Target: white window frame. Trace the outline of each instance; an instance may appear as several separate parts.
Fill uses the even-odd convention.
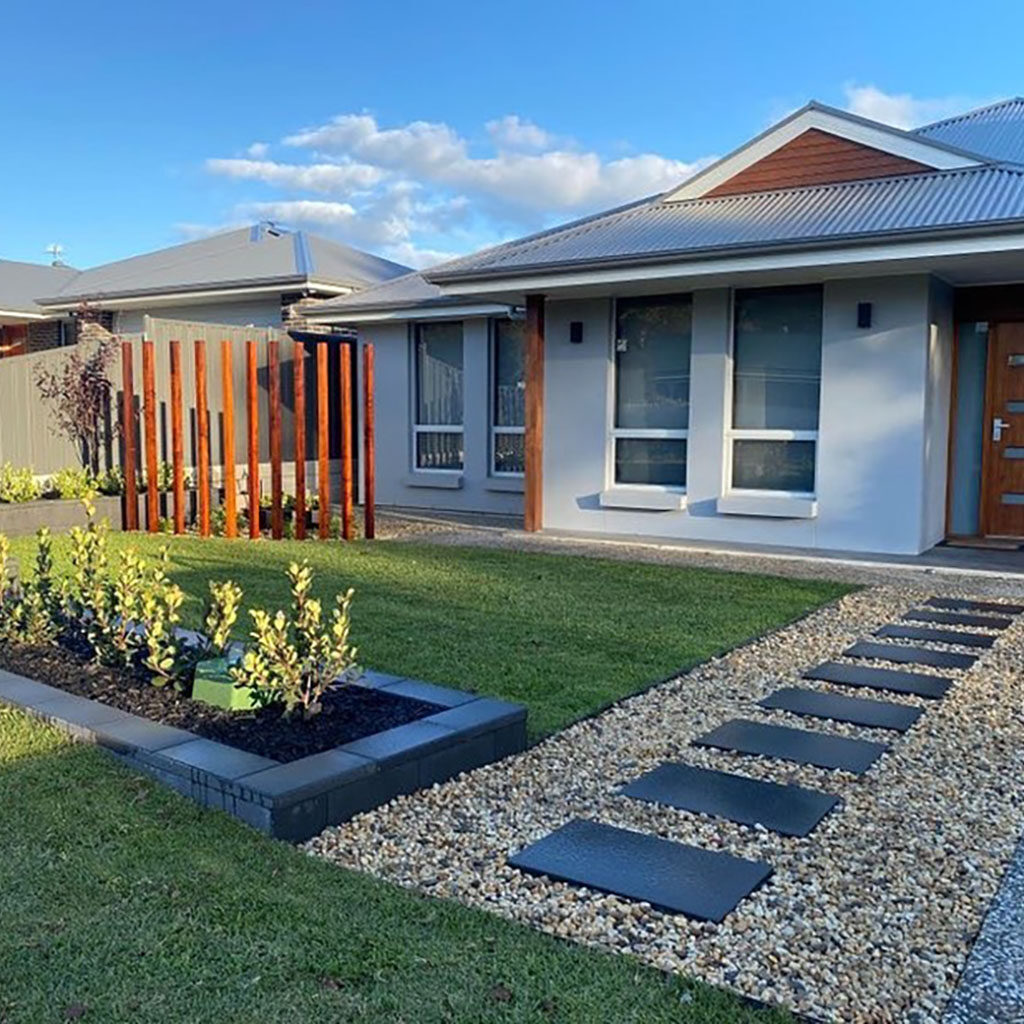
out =
[[[617,444],[620,439],[686,440],[687,444],[686,465],[686,479],[689,480],[690,463],[689,436],[689,412],[687,428],[621,428],[616,426],[617,372],[617,333],[619,296],[612,300],[610,330],[610,357],[608,407],[609,432],[608,437],[607,477],[610,489],[638,490],[656,493],[686,495],[687,485],[675,485],[619,482],[616,478]],[[691,326],[690,378],[692,384],[692,330]],[[689,296],[692,310],[693,293],[684,292],[678,294]]]
[[[727,427],[725,433],[726,450],[725,455],[726,486],[724,492],[730,495],[805,498],[814,499],[817,494],[818,462],[821,402],[821,373],[819,377],[818,408],[819,414],[819,430],[812,430],[734,428],[732,424],[735,416],[735,386],[736,366],[735,353],[736,331],[736,307],[737,289],[730,290],[729,342],[728,407]],[[797,441],[815,441],[814,476],[814,489],[810,491],[733,487],[734,442],[738,440]],[[824,305],[824,289],[822,289],[822,305]],[[823,351],[823,337],[820,342]]]
[[[495,424],[497,408],[495,399],[497,364],[497,335],[499,318],[492,318],[489,323],[489,357],[488,386],[489,440],[488,453],[489,477],[501,479],[524,479],[525,472],[500,471],[495,468],[496,442],[499,434],[517,435],[525,435],[525,426],[499,426]]]
[[[412,373],[411,403],[412,407],[412,434],[411,469],[414,474],[435,474],[451,476],[462,476],[465,471],[465,424],[422,424],[418,423],[419,404],[418,400],[419,388],[419,375],[418,346],[420,322],[413,322],[412,327],[410,350]],[[420,435],[432,433],[443,434],[456,433],[462,436],[463,464],[460,468],[442,468],[422,467],[418,465],[418,439]],[[448,321],[461,324],[463,334],[462,351],[463,361],[463,389],[464,399],[463,418],[465,418],[465,321]],[[438,322],[430,320],[431,324]]]

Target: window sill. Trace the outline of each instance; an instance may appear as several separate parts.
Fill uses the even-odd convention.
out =
[[[680,511],[686,509],[686,494],[680,491],[653,487],[623,487],[619,486],[602,491],[599,497],[601,507],[652,511]]]
[[[717,514],[757,516],[779,518],[810,519],[816,518],[818,513],[818,504],[815,498],[806,496],[746,493],[730,493],[717,498]]]
[[[462,489],[463,485],[463,474],[459,471],[421,471],[406,475],[403,480],[403,484],[408,487],[451,490]]]
[[[484,486],[486,491],[513,493],[524,493],[524,477],[511,477],[488,477]]]

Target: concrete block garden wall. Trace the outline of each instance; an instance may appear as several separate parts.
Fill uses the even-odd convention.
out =
[[[549,302],[546,317],[546,406],[544,472],[544,524],[546,528],[681,539],[917,554],[942,538],[944,518],[952,313],[950,295],[925,275],[825,281],[816,517],[803,519],[718,514],[716,501],[727,489],[726,431],[731,413],[732,294],[727,288],[694,292],[687,508],[675,512],[601,507],[599,494],[613,483],[608,436],[613,414],[612,302],[608,298]],[[863,330],[855,326],[858,302],[872,302],[872,327]],[[583,321],[584,344],[569,344],[569,322]]]

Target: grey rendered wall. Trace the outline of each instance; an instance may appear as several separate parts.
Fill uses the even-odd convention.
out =
[[[724,433],[731,400],[731,298],[728,289],[704,290],[694,293],[687,509],[668,512],[600,507],[599,493],[611,484],[607,439],[611,419],[612,359],[610,301],[606,299],[549,303],[547,312],[544,525],[549,528],[708,541],[891,552],[918,552],[932,542],[924,536],[925,417],[930,290],[928,277],[921,276],[828,282],[824,288],[821,418],[818,454],[817,517],[808,519],[718,514],[717,500],[726,488],[727,460]],[[871,329],[856,328],[856,303],[872,301],[874,317]],[[568,322],[584,321],[584,344],[568,344]],[[941,375],[936,362],[935,420],[941,418]]]
[[[412,454],[413,398],[411,327],[406,323],[367,324],[359,333],[360,350],[367,340],[375,346],[376,464],[376,496],[378,504],[402,507],[521,515],[523,502],[521,481],[489,476],[489,439],[490,405],[488,321],[484,317],[464,320],[464,419],[465,467],[456,480],[449,475],[414,472]],[[441,486],[455,482],[461,486]]]
[[[248,299],[238,299],[150,309],[123,310],[116,313],[113,331],[117,333],[140,333],[143,329],[143,320],[146,315],[156,318],[245,326],[281,327],[281,302],[279,297]]]
[[[930,284],[930,307],[928,345],[928,376],[926,400],[925,471],[925,492],[923,534],[923,546],[932,546],[946,536],[946,504],[949,458],[949,436],[951,417],[954,336],[953,289],[947,283],[932,277]]]

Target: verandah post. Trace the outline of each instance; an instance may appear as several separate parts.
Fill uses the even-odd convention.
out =
[[[545,296],[534,294],[526,296],[525,364],[525,434],[524,529],[532,532],[539,531],[543,524],[543,444],[544,388]]]
[[[181,347],[180,340],[171,340],[169,345],[170,351],[170,386],[173,490],[173,518],[175,534],[183,534],[185,529],[184,445]]]
[[[126,530],[138,530],[138,500],[136,480],[136,435],[134,405],[133,366],[133,351],[132,342],[128,340],[121,341],[122,368],[122,428],[124,445],[122,470],[124,479],[125,525]]]
[[[142,343],[144,420],[145,432],[145,450],[147,481],[147,528],[149,533],[157,533],[159,529],[159,494],[156,422],[155,359],[154,342],[144,338]]]
[[[269,416],[269,439],[271,470],[271,534],[273,539],[280,540],[283,535],[282,455],[282,439],[279,343],[275,337],[268,341],[268,394]]]
[[[320,539],[327,539],[329,535],[330,501],[329,469],[328,362],[328,342],[321,341],[317,343],[317,439],[318,457],[319,527],[318,531]]]
[[[223,419],[222,472],[224,491],[224,510],[225,514],[224,533],[227,538],[237,538],[237,494],[235,452],[235,433],[232,341],[226,338],[221,341],[221,363]]]
[[[247,340],[246,345],[247,369],[247,393],[246,397],[247,415],[248,495],[249,535],[253,540],[260,536],[259,509],[259,436],[258,413],[258,380],[257,349],[255,340]]]
[[[306,449],[305,366],[305,343],[295,339],[293,349],[293,385],[295,466],[294,470],[295,482],[295,536],[302,541],[306,536]]]
[[[364,436],[363,453],[364,496],[364,536],[368,539],[373,539],[375,535],[375,462],[374,347],[372,343],[365,343],[363,349],[363,396],[364,400],[363,421]]]
[[[199,536],[210,537],[210,446],[206,367],[206,348],[204,339],[195,339],[194,344],[195,358],[197,443],[198,453],[197,478],[196,482],[198,495],[199,519]]]
[[[340,378],[341,458],[341,484],[342,496],[341,537],[345,540],[352,540],[354,535],[353,480],[352,381],[352,344],[343,343],[340,350],[341,366]]]

